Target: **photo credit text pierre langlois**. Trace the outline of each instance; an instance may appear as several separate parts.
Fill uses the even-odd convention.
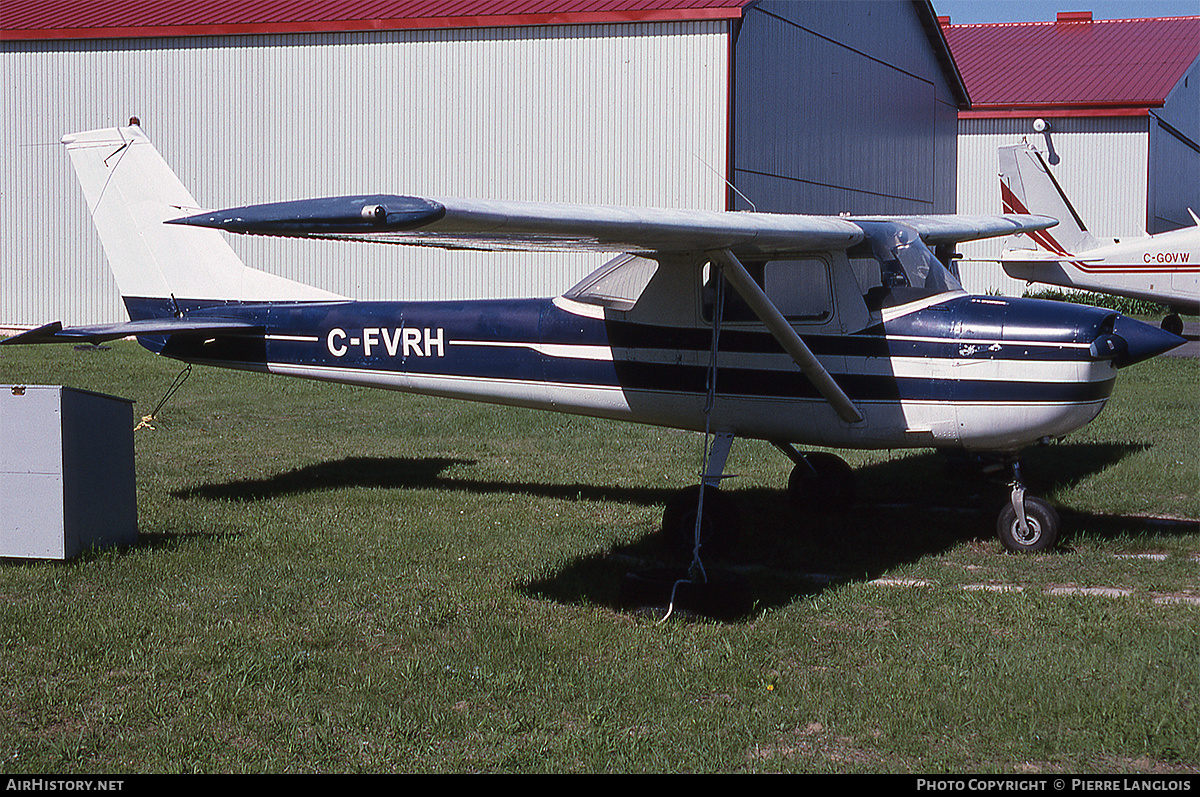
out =
[[[1133,792],[1191,792],[1193,778],[1187,777],[1154,776],[1149,777],[1091,778],[1064,777],[1050,778],[1031,777],[1027,778],[918,778],[916,785],[917,791],[966,791],[985,792],[1018,791],[1073,792],[1082,791]]]

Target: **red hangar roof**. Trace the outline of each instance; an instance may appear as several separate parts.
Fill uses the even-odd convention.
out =
[[[955,25],[942,18],[942,29],[972,100],[971,109],[959,113],[962,118],[1038,115],[1139,116],[1161,105],[1200,55],[1200,16],[1093,21],[1091,12],[1065,12],[1053,22]]]
[[[10,41],[256,35],[431,29],[448,29],[741,19],[752,0],[121,0],[0,0],[0,41]],[[960,109],[968,106],[969,100],[930,0],[911,0],[919,20]]]
[[[206,0],[125,0],[115,3],[110,0],[4,0],[0,5],[0,41],[192,36],[253,35],[266,34],[576,24],[604,24],[637,22],[741,18],[747,0],[418,0]]]

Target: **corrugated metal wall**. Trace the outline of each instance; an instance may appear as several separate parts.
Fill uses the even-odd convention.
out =
[[[1147,215],[1149,233],[1156,233],[1194,225],[1189,210],[1200,214],[1200,59],[1196,60],[1169,93],[1162,107],[1151,112],[1150,129],[1150,193]]]
[[[1194,225],[1188,210],[1200,213],[1200,147],[1197,143],[1200,137],[1191,138],[1175,127],[1166,125],[1154,115],[1150,120],[1149,150],[1150,156],[1149,195],[1147,214],[1147,230],[1152,234]]]
[[[1147,117],[1083,118],[1052,118],[1048,134],[1034,133],[1031,118],[971,118],[961,120],[958,141],[958,212],[965,214],[1001,213],[997,147],[1018,144],[1027,139],[1042,151],[1085,224],[1093,234],[1110,237],[1131,237],[1145,235],[1149,164]],[[965,256],[959,267],[965,289],[978,293],[995,292],[1020,296],[1027,285],[1006,276],[997,261],[1004,244],[1004,238],[961,245],[960,252]]]
[[[738,188],[761,210],[815,213],[954,213],[957,107],[912,3],[766,2],[748,8],[736,42],[734,175]]]
[[[0,54],[4,123],[0,131],[0,325],[27,325],[60,319],[72,323],[122,321],[124,314],[59,137],[67,132],[123,123],[133,114],[201,204],[213,207],[366,191],[722,209],[725,205],[724,169],[727,155],[728,21],[699,22],[248,37],[5,43]],[[234,238],[230,241],[250,265],[363,299],[420,299],[550,294],[563,290],[605,259],[601,256],[460,253],[359,244]]]

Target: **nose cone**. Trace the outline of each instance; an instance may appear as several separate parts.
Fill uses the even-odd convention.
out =
[[[1161,354],[1177,347],[1186,342],[1185,338],[1157,327],[1121,315],[1116,317],[1111,334],[1120,340],[1116,342],[1117,347],[1114,358],[1114,364],[1119,368],[1134,364]]]

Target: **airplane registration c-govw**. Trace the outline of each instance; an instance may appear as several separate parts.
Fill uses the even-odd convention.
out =
[[[153,352],[181,361],[660,425],[706,434],[703,474],[664,514],[664,536],[698,556],[727,496],[718,489],[731,443],[736,437],[770,441],[794,462],[788,490],[799,507],[849,498],[853,471],[829,453],[801,454],[794,445],[855,449],[935,448],[992,457],[1010,470],[1012,491],[997,521],[1001,541],[1010,550],[1036,551],[1056,544],[1059,520],[1049,503],[1025,494],[1017,455],[1029,444],[1066,435],[1090,422],[1105,406],[1119,369],[1180,345],[1183,338],[1108,310],[1048,301],[967,295],[949,266],[958,242],[1046,229],[1054,219],[1027,215],[850,217],[588,206],[384,195],[334,197],[202,211],[138,125],[68,134],[65,142],[131,321],[64,328],[60,321],[9,338],[2,343],[97,342],[132,336]],[[248,267],[235,255],[223,233],[372,241],[449,248],[607,251],[618,256],[557,298],[419,302],[361,302]]]

